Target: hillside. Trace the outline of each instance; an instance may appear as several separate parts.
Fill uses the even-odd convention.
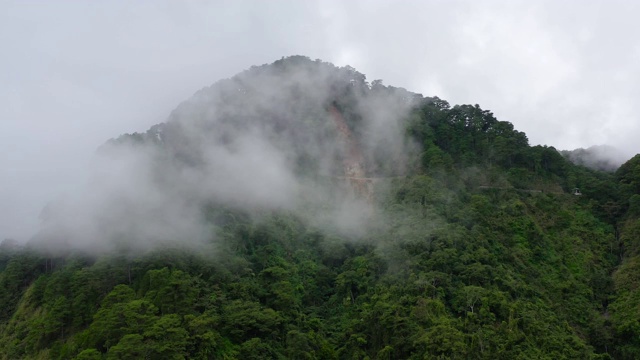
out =
[[[25,248],[6,240],[0,247],[0,359],[617,359],[640,358],[639,287],[640,159],[637,155],[614,173],[596,171],[570,162],[552,147],[529,145],[526,135],[477,105],[450,105],[447,101],[372,82],[355,70],[297,56],[255,67],[203,89],[181,104],[166,121],[141,132],[110,140],[98,150],[91,182],[72,197],[46,207],[41,228]]]
[[[621,152],[621,151],[611,146],[599,145],[601,146],[592,146],[586,149],[581,148],[569,151],[565,150],[561,151],[561,154],[566,158],[575,164],[584,166],[596,170],[608,172],[614,172],[625,162],[626,158]]]

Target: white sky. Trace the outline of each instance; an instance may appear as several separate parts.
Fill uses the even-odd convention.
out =
[[[563,150],[606,143],[617,147],[630,157],[639,151],[640,124],[636,115],[640,107],[640,1],[333,1],[325,0],[257,1],[0,1],[0,240],[9,237],[25,240],[34,233],[42,206],[81,184],[94,150],[106,140],[126,132],[143,131],[166,118],[172,109],[199,89],[255,65],[261,65],[289,55],[304,55],[341,65],[352,65],[370,80],[383,79],[384,83],[447,100],[452,104],[476,103],[528,134],[531,144],[547,144]]]

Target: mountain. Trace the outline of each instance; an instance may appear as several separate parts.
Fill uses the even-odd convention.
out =
[[[457,105],[372,81],[355,70],[296,55],[250,69],[201,90],[177,107],[167,120],[141,133],[128,134],[108,141],[97,152],[91,179],[84,189],[44,209],[42,227],[24,249],[9,241],[0,245],[0,359],[135,359],[139,358],[284,359],[632,359],[640,357],[638,262],[638,220],[640,216],[640,174],[637,155],[612,174],[571,163],[552,147],[529,145],[526,135],[477,105]]]
[[[625,155],[619,150],[614,147],[605,145],[601,145],[597,146],[592,146],[586,149],[581,148],[569,151],[565,150],[561,151],[562,155],[573,163],[597,170],[609,172],[613,172],[619,168],[627,159]]]

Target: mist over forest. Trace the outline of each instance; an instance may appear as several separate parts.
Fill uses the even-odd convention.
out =
[[[365,204],[362,198],[338,193],[332,190],[345,174],[343,164],[354,150],[360,157],[358,166],[364,167],[360,177],[390,177],[404,174],[411,151],[417,151],[419,146],[404,136],[401,121],[423,97],[404,90],[384,87],[380,82],[370,88],[363,75],[351,68],[338,68],[330,64],[293,56],[269,66],[256,67],[199,91],[173,111],[167,120],[143,133],[128,134],[109,141],[98,150],[87,187],[46,207],[43,227],[34,242],[42,241],[42,246],[58,246],[50,239],[60,239],[62,247],[80,248],[90,252],[112,250],[117,243],[135,250],[144,250],[157,244],[194,245],[206,243],[214,235],[202,213],[203,207],[219,204],[254,213],[275,210],[299,211],[304,206],[313,217],[306,220],[348,232],[361,232],[364,216],[371,204]],[[340,120],[350,133],[341,135],[328,108],[338,109]],[[322,206],[320,215],[310,210]]]
[[[26,244],[6,239],[0,246],[0,359],[202,359],[634,359],[640,357],[640,296],[638,280],[640,212],[640,154],[628,160],[611,146],[560,152],[553,147],[530,144],[526,135],[478,104],[450,105],[446,100],[369,80],[357,70],[298,55],[249,69],[200,90],[170,113],[167,119],[147,129],[108,140],[94,154],[87,183],[43,208],[40,227]]]
[[[619,150],[613,146],[605,145],[596,145],[585,149],[581,148],[572,150],[565,150],[561,151],[561,154],[575,164],[585,166],[597,170],[609,172],[613,172],[619,168],[624,163],[629,159]]]

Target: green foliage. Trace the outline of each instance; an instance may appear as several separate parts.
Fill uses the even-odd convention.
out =
[[[222,110],[245,106],[254,94],[237,96],[237,87],[253,77],[274,76],[291,71],[327,71],[332,80],[331,99],[315,100],[313,88],[281,95],[298,99],[291,109],[259,118],[233,118],[228,121],[297,121],[296,131],[321,138],[332,131],[323,120],[328,106],[339,108],[356,137],[361,137],[367,120],[357,102],[362,93],[383,100],[386,93],[404,94],[418,105],[403,119],[408,143],[420,145],[420,151],[405,150],[406,170],[389,160],[393,151],[380,146],[369,160],[380,176],[394,176],[371,202],[376,207],[371,224],[357,236],[347,236],[302,220],[309,217],[285,211],[256,211],[257,216],[215,203],[203,206],[203,218],[216,230],[215,252],[195,254],[183,249],[163,248],[135,256],[102,255],[95,259],[72,254],[57,257],[11,246],[10,242],[0,244],[0,249],[0,302],[0,359],[44,358],[59,359],[573,359],[640,359],[640,158],[636,156],[612,175],[570,164],[552,147],[528,145],[527,136],[477,105],[452,106],[439,98],[426,98],[374,81],[370,87],[358,71],[293,56],[269,66],[253,68],[233,79],[218,84],[225,99]],[[300,143],[292,160],[298,174],[307,176],[321,166],[318,155]],[[127,142],[143,145],[156,138],[149,133],[128,136],[110,143]],[[335,151],[334,142],[321,145],[317,151]],[[577,197],[569,191],[578,186],[584,195]]]
[[[86,349],[79,353],[75,358],[75,360],[99,360],[104,359],[102,355],[98,350],[94,349]]]

